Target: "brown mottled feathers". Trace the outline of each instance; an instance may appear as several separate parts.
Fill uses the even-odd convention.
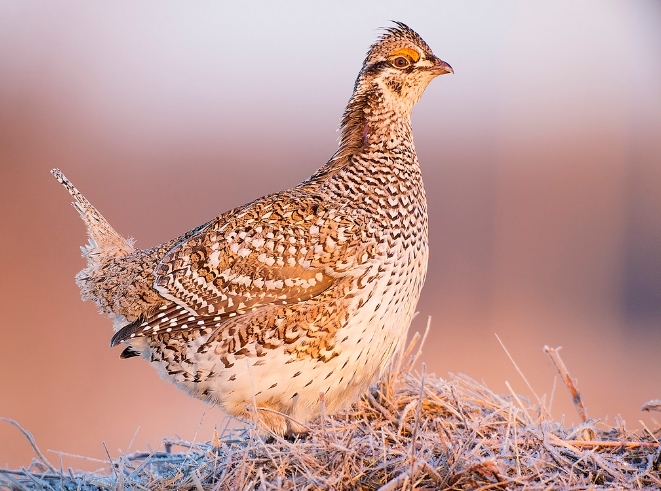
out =
[[[149,317],[139,319],[117,332],[110,341],[112,347],[128,339],[161,331],[170,332],[203,327],[218,327],[225,319],[274,304],[293,304],[307,301],[330,287],[342,273],[360,261],[356,254],[361,247],[359,238],[369,230],[366,217],[356,211],[350,214],[326,206],[322,197],[305,195],[294,190],[264,198],[245,207],[225,214],[212,221],[201,231],[173,247],[163,258],[154,270],[154,286],[163,297],[173,301],[175,305],[166,305]]]

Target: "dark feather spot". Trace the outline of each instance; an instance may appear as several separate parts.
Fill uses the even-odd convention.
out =
[[[127,359],[133,357],[140,356],[141,353],[135,350],[131,347],[130,346],[126,348],[125,348],[120,355],[120,359]]]
[[[386,85],[394,92],[399,95],[401,95],[402,88],[402,84],[401,83],[391,79],[386,80]]]

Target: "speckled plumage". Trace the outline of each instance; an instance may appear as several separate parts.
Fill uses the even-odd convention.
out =
[[[76,276],[83,299],[93,299],[103,313],[114,316],[116,332],[110,344],[128,343],[121,357],[141,356],[151,362],[164,378],[191,395],[219,404],[229,413],[244,417],[255,403],[262,426],[277,433],[296,433],[319,408],[320,393],[329,413],[356,399],[376,379],[405,339],[427,270],[427,205],[419,166],[414,150],[410,120],[411,110],[433,77],[453,70],[435,56],[425,42],[404,24],[396,23],[370,48],[342,120],[340,146],[333,158],[308,179],[290,190],[266,196],[228,212],[178,238],[148,250],[135,250],[131,241],[123,239],[57,169],[52,172],[76,199],[74,203],[87,225],[90,243],[82,249],[89,265]]]

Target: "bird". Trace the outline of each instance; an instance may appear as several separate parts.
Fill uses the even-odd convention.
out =
[[[323,409],[329,415],[355,402],[384,372],[404,344],[426,276],[428,260],[428,217],[425,190],[412,136],[411,111],[433,78],[454,71],[450,65],[436,56],[426,42],[403,22],[392,22],[368,50],[340,123],[339,147],[331,158],[307,179],[292,188],[259,198],[226,212],[177,238],[148,249],[137,249],[133,240],[122,237],[58,168],[51,171],[74,199],[73,204],[85,223],[89,242],[80,249],[88,265],[75,276],[83,300],[92,300],[101,312],[113,318],[114,335],[110,346],[126,345],[119,358],[142,357],[157,369],[161,376],[189,395],[220,406],[226,413],[241,419],[255,421],[263,432],[289,436],[307,433],[307,422]]]

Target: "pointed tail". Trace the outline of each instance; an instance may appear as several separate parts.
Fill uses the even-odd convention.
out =
[[[68,191],[75,200],[72,204],[86,224],[89,243],[81,248],[84,257],[86,257],[90,263],[98,263],[103,257],[114,256],[119,256],[127,254],[134,250],[132,239],[126,239],[116,232],[106,220],[98,211],[76,188],[58,168],[50,170],[53,175]]]

